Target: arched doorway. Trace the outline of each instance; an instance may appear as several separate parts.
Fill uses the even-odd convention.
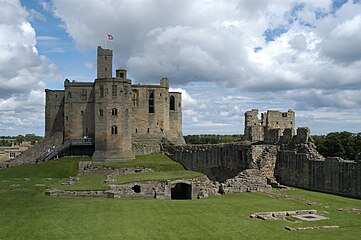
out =
[[[171,199],[192,199],[192,188],[190,184],[184,183],[176,183],[171,189]]]

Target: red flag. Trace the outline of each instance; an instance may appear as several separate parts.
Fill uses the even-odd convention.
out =
[[[107,34],[107,36],[108,40],[112,41],[113,40],[113,36],[111,34]]]

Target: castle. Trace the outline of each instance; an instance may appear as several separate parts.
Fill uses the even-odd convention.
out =
[[[274,110],[269,110],[266,112],[261,114],[261,119],[258,118],[258,109],[253,109],[245,113],[245,122],[244,139],[253,142],[263,142],[272,144],[277,143],[281,140],[286,141],[286,142],[290,139],[295,135],[295,113],[293,110],[289,110],[286,112],[281,112]]]
[[[91,158],[95,161],[125,161],[133,159],[137,155],[159,152],[162,141],[176,145],[181,145],[185,143],[182,134],[182,109],[180,92],[169,92],[169,82],[168,78],[162,78],[159,85],[132,85],[131,80],[127,79],[127,71],[123,69],[116,69],[116,77],[112,77],[112,61],[113,55],[112,50],[98,47],[97,52],[97,77],[94,82],[80,82],[65,80],[64,85],[65,90],[52,90],[46,89],[45,124],[45,138],[48,139],[62,132],[64,142],[76,139],[94,141],[94,152]]]

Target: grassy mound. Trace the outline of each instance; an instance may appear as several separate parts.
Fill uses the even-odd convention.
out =
[[[77,157],[71,158],[63,158],[58,160],[54,160],[41,164],[32,164],[19,166],[6,169],[0,170],[0,179],[13,178],[65,178],[71,176],[77,175],[78,162],[81,161],[89,160],[89,158]]]
[[[163,154],[151,154],[147,155],[137,156],[136,159],[128,162],[99,162],[93,163],[94,165],[112,167],[110,168],[132,167],[139,167],[150,168],[157,172],[166,171],[179,171],[184,170],[183,166],[177,162],[173,161],[165,155]]]
[[[67,190],[107,190],[109,183],[102,183],[106,176],[104,175],[88,175],[80,176],[80,180],[73,185],[69,186],[64,186],[60,184],[66,181],[69,176],[75,176],[78,174],[77,170],[79,161],[88,161],[92,159],[85,157],[66,157],[58,160],[53,160],[42,164],[34,165],[25,165],[2,170],[0,172],[0,180],[12,179],[10,181],[0,182],[0,189],[16,189],[20,187],[26,188],[33,187],[30,182],[24,180],[24,178],[30,178],[33,183],[44,185],[49,188],[55,188]],[[120,184],[153,180],[172,180],[184,178],[192,178],[204,175],[201,173],[185,170],[181,164],[173,161],[163,154],[151,154],[149,155],[137,156],[135,160],[128,162],[121,162],[113,163],[109,162],[103,163],[93,163],[94,165],[114,168],[131,167],[138,167],[151,168],[155,172],[132,174],[116,177],[116,184]]]

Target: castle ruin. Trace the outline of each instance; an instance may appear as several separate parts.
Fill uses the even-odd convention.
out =
[[[46,90],[45,125],[45,138],[49,139],[57,134],[62,133],[64,142],[79,139],[86,139],[94,142],[94,152],[91,158],[95,161],[125,161],[134,159],[135,155],[146,154],[160,151],[160,145],[164,142],[180,145],[185,143],[182,134],[182,109],[180,92],[169,92],[169,82],[168,78],[162,78],[159,85],[132,85],[131,80],[127,79],[127,70],[117,68],[115,77],[112,76],[112,50],[98,47],[97,52],[97,77],[94,82],[77,82],[66,79],[64,83],[64,90]]]
[[[293,110],[289,110],[286,112],[281,112],[274,110],[269,110],[266,112],[261,114],[261,119],[258,118],[258,109],[253,109],[245,113],[245,122],[244,139],[253,142],[259,142],[257,141],[268,143],[275,143],[279,142],[281,138],[285,141],[287,141],[292,138],[295,134],[295,113]]]

